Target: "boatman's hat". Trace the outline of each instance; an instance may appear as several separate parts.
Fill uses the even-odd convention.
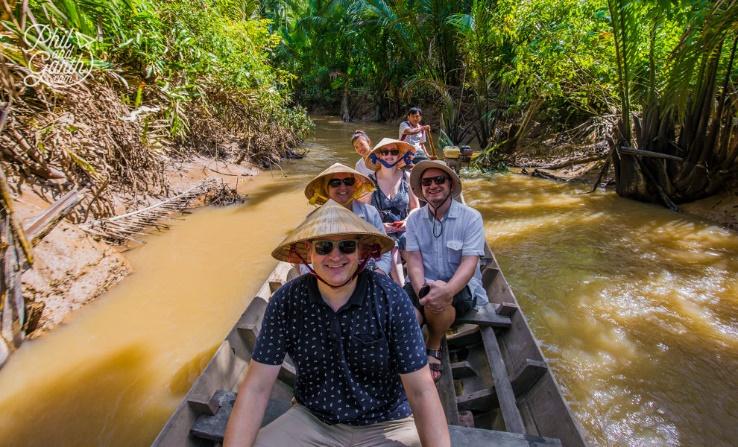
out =
[[[394,240],[380,232],[374,227],[343,206],[332,200],[328,200],[325,204],[310,213],[302,223],[293,230],[287,236],[272,253],[273,257],[278,260],[296,264],[309,262],[308,257],[308,250],[306,242],[334,236],[344,236],[348,239],[357,239],[361,256],[379,258],[382,254],[391,250],[394,246]]]

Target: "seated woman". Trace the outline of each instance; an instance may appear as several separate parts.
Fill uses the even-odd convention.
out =
[[[372,150],[365,160],[367,167],[376,173],[368,177],[374,182],[376,189],[372,194],[370,203],[379,211],[386,233],[396,241],[396,246],[392,253],[392,277],[399,285],[404,285],[404,276],[401,263],[401,255],[405,248],[405,222],[410,211],[418,207],[418,201],[409,185],[409,174],[401,168],[410,163],[415,152],[414,147],[405,142],[384,137]]]
[[[374,206],[355,200],[360,197],[369,195],[374,189],[372,181],[366,176],[340,163],[335,163],[312,179],[306,186],[304,192],[311,205],[322,205],[331,199],[347,208],[362,219],[376,228],[381,234],[386,234],[383,224],[378,211]],[[377,262],[370,260],[367,269],[390,275],[392,258],[390,252],[386,252]],[[301,269],[301,273],[306,273],[307,269]]]

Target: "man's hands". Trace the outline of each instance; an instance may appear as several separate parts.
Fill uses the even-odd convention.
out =
[[[453,303],[453,296],[450,292],[447,284],[445,281],[437,280],[428,280],[426,283],[430,289],[427,295],[419,299],[419,303],[428,311],[432,313],[441,313]]]

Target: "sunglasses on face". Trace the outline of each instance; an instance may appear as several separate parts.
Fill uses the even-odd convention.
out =
[[[354,185],[356,181],[355,177],[348,177],[341,179],[335,178],[328,181],[328,186],[331,187],[335,188],[339,187],[342,183],[346,186],[352,186]]]
[[[344,240],[340,241],[326,240],[317,240],[312,242],[315,253],[322,256],[330,254],[333,250],[335,243],[342,254],[351,254],[355,252],[357,248],[357,240]]]
[[[447,176],[443,175],[438,175],[440,176],[428,177],[422,178],[421,181],[422,186],[431,186],[432,183],[435,183],[437,185],[441,185],[445,183],[447,179]]]
[[[383,156],[385,156],[389,154],[396,156],[399,155],[400,151],[401,150],[395,149],[388,150],[384,149],[386,150],[379,150],[378,153]]]

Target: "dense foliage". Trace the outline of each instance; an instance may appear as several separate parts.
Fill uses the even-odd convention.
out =
[[[262,13],[274,20],[272,25],[284,38],[275,55],[283,68],[302,75],[296,81],[296,88],[302,104],[340,108],[345,118],[372,112],[375,119],[393,118],[403,114],[407,105],[419,102],[437,102],[444,115],[445,131],[457,142],[477,137],[483,147],[494,134],[496,123],[502,118],[521,115],[541,98],[545,99],[545,110],[551,121],[575,122],[589,116],[607,113],[617,99],[615,63],[605,2],[532,0],[524,2],[508,0],[490,1],[406,1],[346,0],[324,1],[262,2]]]
[[[293,105],[290,88],[291,74],[272,65],[270,56],[281,39],[268,30],[269,21],[259,17],[258,4],[231,0],[205,0],[195,3],[177,0],[31,0],[27,2],[4,2],[0,27],[0,46],[4,63],[2,97],[4,130],[0,136],[5,150],[3,156],[11,175],[54,195],[87,183],[97,190],[93,215],[111,214],[110,191],[127,189],[134,194],[167,190],[163,174],[167,155],[200,151],[268,165],[287,155],[311,126],[303,109]],[[79,72],[93,71],[80,84],[63,88],[43,82],[29,88],[23,80],[30,73],[38,73],[54,63],[42,56],[57,51],[62,43],[38,37],[34,26],[44,26],[61,36],[70,33],[68,60],[83,60]]]
[[[299,98],[305,105],[327,107],[337,111],[347,120],[357,115],[381,120],[401,116],[408,105],[433,104],[444,131],[454,143],[474,141],[487,150],[484,159],[492,163],[498,155],[513,152],[534,119],[558,130],[572,129],[587,121],[600,124],[584,127],[611,139],[617,177],[622,195],[667,203],[689,200],[715,192],[735,170],[737,153],[734,120],[736,109],[734,52],[738,25],[738,3],[727,0],[524,0],[449,0],[295,0],[287,2],[261,1],[262,14],[272,19],[272,28],[283,37],[275,53],[280,66],[301,76],[294,81]],[[624,155],[627,166],[621,165],[620,147],[636,147],[677,157],[643,161],[643,153]]]

